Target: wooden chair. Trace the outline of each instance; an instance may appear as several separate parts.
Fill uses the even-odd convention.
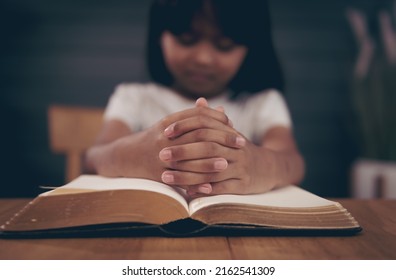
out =
[[[50,147],[53,152],[65,154],[66,156],[65,180],[68,182],[82,173],[82,157],[85,150],[94,143],[94,141],[102,125],[103,109],[72,106],[51,105],[48,109],[48,122],[50,143]]]

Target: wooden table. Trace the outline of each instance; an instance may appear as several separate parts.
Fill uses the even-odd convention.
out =
[[[396,200],[357,200],[343,199],[338,201],[342,203],[358,221],[363,228],[363,232],[356,236],[344,237],[210,237],[188,238],[160,238],[156,237],[134,238],[90,238],[56,239],[24,239],[20,240],[0,239],[0,259],[157,259],[287,259],[396,259]],[[0,199],[0,225],[30,200],[28,199]]]

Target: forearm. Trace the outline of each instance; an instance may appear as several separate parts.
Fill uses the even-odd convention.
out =
[[[294,150],[279,151],[271,150],[265,148],[261,148],[262,151],[261,154],[262,161],[264,161],[261,165],[263,169],[268,167],[271,169],[269,173],[266,172],[266,174],[271,174],[273,185],[273,187],[286,185],[289,184],[299,184],[302,180],[304,176],[305,172],[305,164],[303,158],[298,151]]]
[[[144,154],[141,143],[141,133],[136,133],[128,136],[123,137],[109,143],[96,145],[90,148],[87,152],[85,158],[85,165],[88,172],[111,177],[134,177],[154,179],[154,176],[150,175],[148,171],[143,166],[143,161],[149,161],[149,158],[144,158]]]
[[[114,151],[116,146],[114,142],[110,143],[92,146],[92,147],[88,149],[85,155],[84,163],[86,172],[96,174],[113,177],[117,176],[119,169],[114,162],[115,162]]]

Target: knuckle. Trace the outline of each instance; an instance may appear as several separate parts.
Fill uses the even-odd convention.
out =
[[[250,176],[246,176],[242,181],[242,182],[241,186],[239,190],[241,194],[248,194],[249,192],[248,190],[248,186],[252,185],[251,184],[251,180]]]
[[[158,152],[162,149],[166,147],[170,146],[170,140],[162,133],[158,133],[154,136],[155,146],[158,150]]]
[[[217,111],[214,112],[214,110],[206,107],[198,107],[196,108],[197,112],[197,115],[205,118],[206,119],[209,117],[214,118],[221,122],[225,123],[223,124],[227,124],[229,123],[229,119],[227,115],[225,113]]]
[[[180,162],[178,161],[172,161],[168,163],[170,169],[176,170],[177,169],[181,169]]]
[[[221,183],[216,183],[214,187],[214,190],[216,194],[221,194],[228,193],[226,185],[224,182],[219,182]]]
[[[172,160],[176,160],[181,158],[182,157],[184,152],[183,153],[183,148],[181,147],[172,147]]]
[[[217,143],[211,142],[209,142],[205,144],[206,148],[205,148],[208,154],[208,155],[213,156],[214,156],[218,155],[219,151],[219,145]]]
[[[205,125],[206,124],[206,120],[207,120],[206,116],[202,115],[198,115],[200,116],[197,116],[197,124],[201,127]]]
[[[229,122],[229,117],[223,112],[221,112],[218,111],[216,112],[217,114],[216,118],[219,119],[217,120],[225,124],[228,124]]]
[[[226,134],[225,139],[225,143],[226,145],[231,147],[234,146],[235,146],[236,140],[236,138],[237,136],[233,134]]]
[[[215,160],[207,160],[209,161],[205,161],[205,163],[203,167],[205,171],[211,172],[216,171],[215,168]]]
[[[240,166],[240,171],[239,171],[241,176],[244,178],[249,177],[246,175],[249,175],[250,169],[248,165],[243,163],[241,163]]]
[[[172,125],[174,133],[176,133],[176,134],[181,131],[183,130],[181,129],[183,129],[181,124],[179,123],[181,122],[176,121],[178,122],[174,122]]]
[[[213,182],[215,179],[215,175],[211,173],[207,173],[206,175],[205,173],[203,180],[206,182]]]
[[[170,117],[168,116],[163,117],[159,122],[159,125],[162,130],[163,130],[168,127],[171,123]]]
[[[207,139],[208,135],[207,131],[203,129],[199,129],[195,131],[195,140],[198,141],[205,141]]]
[[[178,147],[172,147],[172,161],[174,161],[180,158],[180,157],[182,153],[180,148]]]
[[[198,115],[202,115],[206,113],[207,109],[206,107],[198,106],[200,107],[196,107],[197,113]]]
[[[160,148],[164,147],[165,143],[165,139],[161,133],[158,133],[154,135],[153,139],[155,143],[155,147],[156,146]]]
[[[229,119],[227,115],[223,113],[222,116],[222,121],[224,124],[228,124],[229,123]]]

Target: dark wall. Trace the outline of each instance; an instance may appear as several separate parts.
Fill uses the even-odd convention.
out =
[[[48,105],[53,103],[104,107],[111,92],[118,83],[126,81],[146,81],[144,66],[144,42],[149,1],[142,0],[116,1],[39,0],[35,1],[21,0],[17,1],[7,0],[0,3],[1,54],[0,82],[2,132],[1,141],[2,183],[0,189],[0,196],[32,196],[38,193],[37,185],[58,185],[63,183],[64,156],[52,154],[48,147],[46,111]],[[307,174],[302,186],[323,196],[348,196],[348,172],[355,153],[355,145],[349,141],[346,120],[347,111],[348,81],[354,56],[354,42],[345,18],[345,1],[284,0],[271,2],[275,41],[284,67],[287,81],[287,98],[293,115],[295,133],[300,147],[307,161]]]
[[[293,116],[296,137],[307,164],[307,174],[303,186],[319,194],[327,196],[349,196],[349,174],[350,166],[356,151],[354,144],[350,142],[348,113],[348,86],[352,64],[355,56],[355,50],[353,38],[347,21],[345,17],[346,1],[288,1],[272,1],[272,7],[275,37],[286,75],[287,87],[286,93]]]

